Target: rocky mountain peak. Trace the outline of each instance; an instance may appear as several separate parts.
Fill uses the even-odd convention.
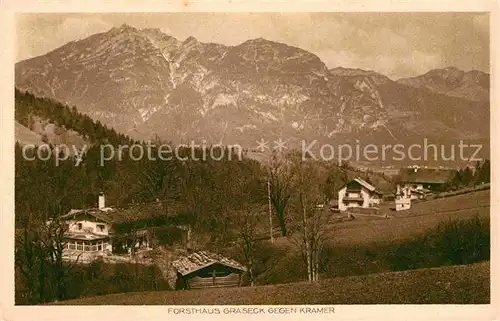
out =
[[[143,33],[151,35],[154,35],[160,38],[166,37],[170,37],[169,36],[162,32],[161,29],[157,28],[147,28],[140,30]]]
[[[383,75],[372,70],[365,70],[357,68],[345,68],[340,66],[329,70],[330,75],[337,77],[348,77],[361,79],[366,78],[368,79],[368,82],[372,82],[378,85],[383,83],[392,82],[387,76]]]
[[[417,88],[425,88],[431,91],[445,94],[451,96],[463,98],[474,101],[489,101],[489,75],[483,72],[475,70],[466,72],[450,65],[449,67],[434,69],[429,71],[422,75],[414,77],[400,79],[398,82],[405,85]]]
[[[187,45],[194,44],[198,43],[198,41],[195,37],[191,36],[187,37],[183,42],[183,44]]]
[[[120,33],[129,33],[136,32],[139,30],[129,25],[125,23],[124,22],[121,26],[117,27],[114,27],[108,31],[111,33],[115,33],[113,34]]]
[[[460,81],[460,78],[462,78],[465,72],[455,67],[448,66],[450,67],[448,67],[443,68],[430,70],[430,71],[426,73],[431,76],[437,76],[450,81]]]
[[[137,29],[125,23],[123,23],[119,28],[120,31],[137,31]]]

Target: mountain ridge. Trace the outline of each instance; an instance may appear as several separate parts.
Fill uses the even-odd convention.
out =
[[[134,138],[149,139],[155,135],[170,141],[206,140],[210,143],[241,144],[252,148],[261,137],[267,140],[284,137],[293,142],[316,139],[328,142],[350,140],[365,137],[378,141],[411,141],[426,135],[446,140],[489,138],[489,113],[473,113],[479,108],[485,110],[489,102],[467,100],[392,80],[376,72],[338,67],[329,70],[317,55],[297,47],[260,38],[248,40],[234,46],[200,42],[192,36],[181,41],[156,29],[138,29],[125,25],[62,46],[44,55],[19,62],[16,66],[16,86],[40,96],[46,96],[71,105],[76,105],[80,111]]]
[[[490,78],[489,74],[478,70],[464,71],[452,66],[443,68],[433,69],[419,76],[398,79],[397,82],[403,84],[417,88],[425,88],[434,92],[442,93],[447,95],[466,99],[474,101],[489,101],[489,96]]]

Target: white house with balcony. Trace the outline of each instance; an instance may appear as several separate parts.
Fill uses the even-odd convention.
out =
[[[66,259],[70,260],[89,261],[100,256],[115,254],[131,254],[152,249],[152,237],[150,229],[156,226],[160,226],[176,224],[175,216],[184,209],[178,204],[163,202],[138,203],[126,205],[119,207],[106,207],[104,194],[100,193],[98,200],[98,207],[83,209],[73,209],[58,218],[66,225],[64,250],[63,254]]]
[[[59,217],[66,225],[64,256],[68,258],[80,257],[84,262],[91,257],[108,254],[112,252],[112,245],[111,234],[113,231],[111,223],[107,220],[99,215],[99,212],[106,213],[114,210],[105,206],[104,194],[100,193],[98,203],[98,208],[90,210],[72,209],[66,214]]]
[[[358,177],[347,183],[338,193],[338,207],[340,211],[345,211],[351,208],[367,208],[374,207],[381,203],[382,193],[376,190],[376,188],[364,180]]]

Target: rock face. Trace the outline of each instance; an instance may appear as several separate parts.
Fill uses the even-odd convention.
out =
[[[231,144],[236,143],[252,148],[260,137],[269,140],[281,137],[292,142],[315,139],[340,143],[345,140],[368,139],[372,142],[403,143],[424,137],[446,140],[461,139],[481,139],[489,137],[489,102],[483,91],[485,83],[482,75],[478,72],[464,73],[456,70],[460,85],[451,90],[446,89],[451,80],[441,81],[439,77],[431,84],[426,75],[396,82],[376,72],[341,68],[329,70],[317,56],[302,49],[259,38],[247,41],[237,46],[203,43],[192,37],[180,41],[155,29],[140,30],[124,25],[79,41],[71,42],[47,54],[17,63],[15,67],[17,87],[40,96],[47,96],[71,105],[119,131],[140,139],[149,139],[155,136],[174,142],[184,142],[193,139],[199,142]]]

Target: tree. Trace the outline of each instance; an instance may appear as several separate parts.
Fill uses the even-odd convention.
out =
[[[328,205],[332,196],[327,194],[329,190],[325,172],[324,164],[316,162],[295,160],[293,168],[295,174],[294,186],[297,192],[293,202],[299,226],[297,226],[292,240],[298,247],[306,265],[309,282],[316,282],[319,278],[319,263],[321,254],[325,240],[329,232],[329,220]]]
[[[461,180],[462,186],[470,186],[473,182],[473,171],[467,166],[466,168],[462,170],[461,175]]]
[[[490,181],[490,162],[487,158],[482,164],[477,164],[475,173],[474,174],[474,180],[476,184],[480,184],[489,183]]]
[[[142,193],[144,193],[146,199],[155,200],[163,200],[168,198],[168,193],[172,191],[173,185],[176,181],[176,164],[174,160],[167,162],[157,159],[155,160],[146,160],[139,164],[138,174],[136,181]]]
[[[269,197],[280,226],[282,236],[286,236],[288,232],[287,229],[287,223],[286,210],[290,199],[292,195],[292,181],[294,174],[287,166],[286,160],[278,160],[276,156],[273,158],[271,166],[269,170],[269,177],[270,193]]]
[[[47,144],[48,142],[49,144],[49,140],[47,134],[44,132],[43,134],[42,132],[41,139],[42,142]]]
[[[78,262],[80,255],[76,257],[74,262],[68,262],[63,260],[63,252],[66,245],[65,234],[67,227],[65,223],[58,220],[55,215],[50,221],[45,222],[41,220],[37,219],[32,220],[16,233],[15,259],[16,263],[16,271],[20,273],[18,281],[23,283],[25,298],[28,304],[33,304],[65,299],[67,297],[66,288],[66,278]]]
[[[330,162],[326,162],[324,163],[317,163],[321,166],[323,166],[326,172],[322,178],[320,179],[324,179],[324,183],[322,183],[322,192],[326,198],[330,200],[335,199],[339,191],[344,185],[348,183],[349,179],[347,171],[344,167],[342,167]]]
[[[238,234],[242,247],[244,258],[245,266],[246,266],[249,279],[251,286],[254,286],[254,277],[253,270],[255,262],[255,256],[257,241],[257,217],[258,213],[261,213],[261,209],[258,205],[255,210],[249,207],[241,211],[239,215],[239,229]]]
[[[16,231],[15,244],[15,255],[16,277],[16,286],[20,282],[22,282],[24,287],[24,299],[28,304],[32,304],[43,301],[44,297],[39,287],[38,278],[39,274],[40,258],[38,249],[39,241],[39,235],[37,234],[33,224],[26,223],[21,230]]]
[[[45,224],[42,225],[42,232],[45,236],[41,239],[50,263],[49,266],[51,270],[55,284],[55,300],[62,300],[66,298],[66,293],[65,276],[79,260],[81,254],[79,254],[72,265],[68,264],[67,266],[63,260],[63,252],[67,242],[64,236],[67,230],[67,225],[56,217]]]

